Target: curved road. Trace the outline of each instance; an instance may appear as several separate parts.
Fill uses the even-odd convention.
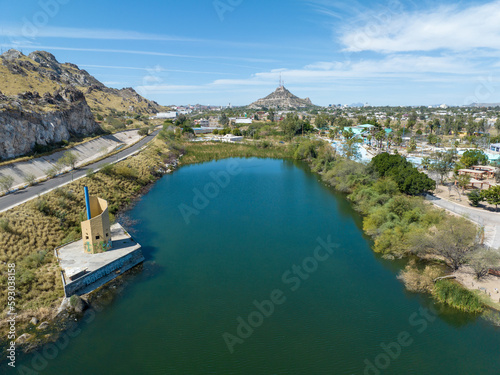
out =
[[[435,205],[458,214],[480,225],[485,227],[487,240],[486,241],[489,246],[500,250],[500,213],[493,212],[476,208],[463,206],[447,200],[428,194],[425,198]]]
[[[0,212],[3,212],[46,193],[56,188],[60,187],[80,178],[84,177],[89,169],[97,170],[107,163],[115,163],[137,152],[154,138],[158,134],[160,130],[157,130],[145,137],[135,144],[122,151],[120,151],[112,156],[108,157],[99,161],[64,174],[32,186],[6,195],[0,198]]]

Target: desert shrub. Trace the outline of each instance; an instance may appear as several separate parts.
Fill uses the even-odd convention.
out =
[[[26,267],[28,269],[35,269],[39,267],[45,263],[48,252],[47,250],[41,250],[36,252],[29,255],[21,261],[21,265]]]
[[[367,168],[365,165],[346,159],[339,159],[330,170],[323,175],[323,180],[330,185],[341,192],[352,193],[355,187],[360,184],[366,184],[371,178],[368,173]]]
[[[441,270],[438,266],[427,265],[424,269],[420,270],[416,267],[416,261],[411,261],[399,275],[398,278],[402,280],[407,290],[414,292],[432,292],[434,285],[434,280],[443,275]]]
[[[138,171],[135,169],[125,165],[116,165],[114,168],[114,175],[129,179],[133,179],[138,177]]]
[[[33,205],[34,209],[46,215],[49,215],[50,213],[50,208],[48,202],[45,198],[39,198],[33,201]]]
[[[477,207],[479,204],[483,199],[483,198],[478,190],[473,190],[468,194],[468,198],[471,205],[475,207]]]
[[[4,218],[0,219],[0,231],[7,232],[5,233],[9,233],[13,230],[12,229],[10,226],[10,222],[8,219]]]
[[[144,136],[148,135],[149,131],[150,130],[146,127],[142,127],[144,128],[139,129],[138,133],[140,136]]]
[[[29,173],[25,175],[24,178],[25,183],[29,185],[29,186],[33,186],[35,184],[36,180],[36,176],[32,174]]]
[[[106,175],[111,175],[113,172],[114,166],[112,164],[108,163],[106,163],[100,168],[100,172],[101,172]]]

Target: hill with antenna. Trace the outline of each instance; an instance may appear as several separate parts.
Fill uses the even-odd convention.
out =
[[[285,88],[283,82],[280,77],[280,82],[279,86],[275,91],[264,98],[258,100],[249,105],[249,108],[255,109],[270,108],[287,109],[291,109],[313,107],[315,106],[309,98],[302,99],[292,94],[289,90]]]

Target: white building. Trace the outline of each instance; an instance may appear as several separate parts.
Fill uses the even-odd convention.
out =
[[[208,119],[200,119],[199,122],[199,126],[202,127],[209,127],[210,125],[210,123]]]
[[[170,112],[160,112],[156,114],[156,118],[159,119],[176,119],[178,114],[177,112],[172,111]]]
[[[226,142],[231,143],[240,142],[243,140],[243,136],[237,136],[230,134],[226,134],[221,140],[223,141],[221,142]]]
[[[252,124],[253,120],[249,118],[237,118],[239,119],[235,119],[235,124]]]

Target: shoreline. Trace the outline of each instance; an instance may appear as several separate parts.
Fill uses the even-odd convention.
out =
[[[173,172],[179,167],[230,158],[239,158],[258,157],[280,159],[286,159],[292,157],[288,148],[289,145],[277,146],[278,149],[273,152],[269,149],[261,149],[268,152],[256,152],[252,155],[252,151],[258,150],[255,144],[237,144],[226,147],[231,149],[232,153],[227,155],[219,155],[215,154],[207,160],[206,156],[215,150],[207,150],[207,146],[211,146],[220,147],[220,143],[205,142],[201,143],[195,145],[189,144],[180,146],[186,149],[186,153],[192,151],[195,155],[186,154],[182,161],[180,160],[183,155],[178,156],[172,163],[165,166],[167,168],[162,175]],[[50,320],[48,331],[53,331],[49,334],[44,336],[46,339],[39,339],[39,334],[30,342],[19,345],[19,353],[28,354],[37,350],[43,346],[57,340],[68,328],[69,323],[76,319],[80,322],[84,317],[86,313],[78,314],[71,314],[65,308]],[[122,278],[136,275],[143,270],[143,265],[138,265],[125,273],[125,274],[113,280],[89,294],[82,296],[84,300],[88,302],[90,311],[94,309],[94,304],[100,305],[99,299],[104,295],[104,291],[109,291],[112,289],[116,289],[123,284]],[[155,184],[161,176],[142,187],[139,191],[132,194],[130,200],[119,207],[115,215],[121,219],[125,218],[127,220],[126,212],[133,208],[134,206]],[[321,177],[323,173],[313,170],[313,166],[310,162],[306,161],[307,166],[311,172]],[[195,154],[200,148],[204,148],[205,154]],[[365,235],[372,239],[372,236],[362,230]],[[59,310],[60,306],[52,309]],[[32,332],[36,327],[31,327]],[[488,307],[494,309],[493,305]],[[326,182],[321,181],[330,187]],[[352,200],[347,200],[352,204]],[[362,217],[362,213],[357,210]],[[0,343],[2,348],[4,343]]]
[[[35,309],[25,308],[21,305],[22,301],[16,303],[16,342],[18,354],[30,352],[48,343],[53,342],[58,335],[66,329],[65,322],[75,317],[67,313],[66,309],[61,309],[66,299],[60,297],[52,301],[49,306]],[[115,182],[111,185],[107,185],[108,189],[119,188],[121,192],[127,198],[120,201],[113,209],[116,215],[121,216],[153,186],[155,182],[165,174],[170,173],[179,166],[179,155],[172,152],[167,145],[156,138],[147,147],[136,154],[132,155],[116,164],[115,166],[122,166],[139,165],[139,174],[136,178],[140,178],[143,173],[152,173],[143,185],[136,183],[134,188],[127,190],[127,186],[120,186],[121,177],[117,178],[113,177]],[[19,216],[20,210],[31,210],[31,202],[27,202],[8,210],[0,215],[8,219]],[[100,174],[96,177],[86,177],[85,180],[76,180],[65,187],[67,189],[79,190],[78,185],[91,183],[96,178],[100,180],[106,176]],[[85,300],[95,301],[93,295],[102,289],[115,286],[115,281],[135,270],[137,266],[118,278],[90,293],[83,296]],[[55,283],[52,287],[56,294],[60,294],[61,284],[59,279],[55,278]],[[10,341],[5,333],[0,343],[2,349],[7,348]],[[3,311],[2,325],[6,330],[8,316]],[[56,267],[56,275],[58,269],[54,258],[50,258],[49,267]],[[24,259],[21,254],[19,259],[13,259],[8,261],[21,264]],[[78,218],[78,208],[69,207],[74,213]],[[57,194],[57,191],[46,194],[47,199]],[[157,158],[151,158],[149,154],[154,154]],[[59,245],[56,238],[53,245]],[[26,333],[32,336],[22,337]],[[24,236],[30,236],[26,232]],[[44,328],[38,328],[39,324]],[[97,181],[102,184],[104,181]],[[34,283],[33,288],[37,287]]]

